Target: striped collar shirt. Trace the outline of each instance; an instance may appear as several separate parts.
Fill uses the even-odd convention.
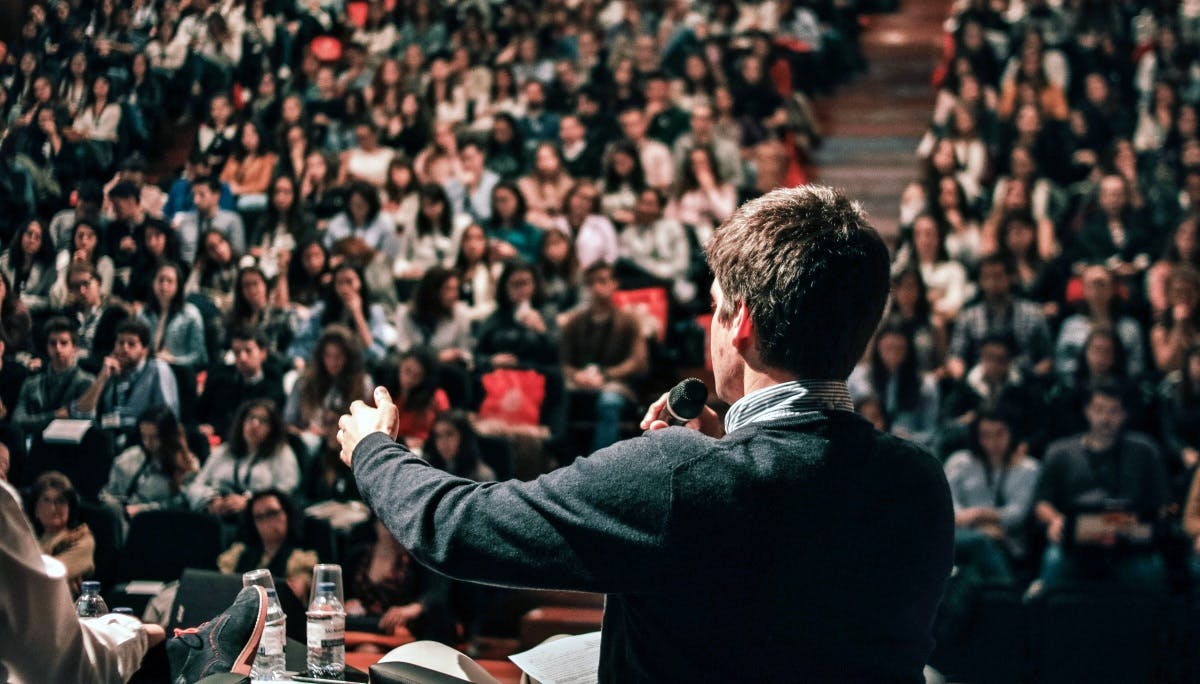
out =
[[[725,427],[727,434],[752,423],[798,416],[815,411],[834,410],[854,411],[853,404],[846,383],[842,381],[814,381],[798,380],[776,384],[753,392],[736,401],[726,413]]]

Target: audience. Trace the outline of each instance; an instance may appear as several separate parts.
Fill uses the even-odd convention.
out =
[[[317,553],[299,548],[298,518],[287,492],[269,486],[250,494],[238,512],[240,524],[239,536],[242,541],[235,542],[217,558],[216,565],[221,572],[241,574],[256,569],[264,568],[271,571],[272,576],[285,579],[288,587],[300,601],[307,602],[314,567],[318,562]]]
[[[39,434],[53,419],[72,417],[71,408],[96,379],[77,365],[77,328],[66,318],[56,317],[47,321],[43,329],[46,339],[46,349],[49,366],[40,373],[28,377],[21,387],[12,418],[12,422],[25,433],[31,435]]]
[[[80,498],[70,480],[60,472],[51,471],[40,474],[30,490],[30,517],[43,554],[50,556],[61,562],[66,567],[66,577],[74,594],[79,591],[80,582],[95,569],[94,554],[96,542],[88,526],[79,519]]]
[[[181,425],[170,410],[162,406],[149,409],[138,419],[138,442],[127,448],[114,460],[107,483],[99,494],[100,501],[112,509],[123,520],[129,520],[143,511],[171,509],[186,510],[188,506],[186,491],[201,467],[198,460],[190,451]]]
[[[277,406],[282,406],[285,402],[282,379],[277,369],[268,362],[268,343],[265,329],[256,327],[242,327],[234,330],[230,336],[233,366],[213,369],[197,402],[196,413],[200,431],[211,438],[225,439],[229,432],[236,409],[242,402],[257,399],[269,400]]]
[[[138,418],[145,410],[158,406],[165,406],[178,416],[180,407],[178,388],[174,374],[166,363],[150,355],[150,331],[144,322],[130,320],[117,325],[115,347],[111,355],[104,357],[103,364],[91,386],[75,403],[75,411],[86,417],[95,417],[101,427],[115,432],[119,442],[127,438],[135,426]]]
[[[254,494],[272,488],[288,493],[298,488],[300,475],[297,457],[286,440],[286,431],[280,411],[271,400],[257,399],[241,404],[235,416],[226,442],[215,448],[187,490],[187,498],[193,510],[209,512],[224,517],[242,514]]]

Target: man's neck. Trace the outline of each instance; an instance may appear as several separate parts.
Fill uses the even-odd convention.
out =
[[[1011,298],[1006,295],[1005,296],[993,297],[989,297],[985,298],[986,305],[990,308],[994,310],[1004,309],[1008,307],[1011,302]]]
[[[211,219],[215,217],[218,211],[217,206],[207,210],[203,210],[197,207],[197,214],[199,218]]]
[[[70,361],[63,363],[51,361],[51,371],[56,374],[60,374],[69,370],[75,366],[75,360],[71,359]]]
[[[241,372],[241,376],[244,382],[248,384],[254,384],[261,381],[265,375],[261,367],[250,373]]]
[[[758,371],[746,366],[743,373],[743,392],[742,396],[746,396],[754,392],[787,382],[799,380],[798,377],[779,370],[769,369],[762,371]]]

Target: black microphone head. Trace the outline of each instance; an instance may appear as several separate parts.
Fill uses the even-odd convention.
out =
[[[672,388],[668,397],[668,409],[677,417],[685,421],[691,420],[699,416],[705,406],[708,393],[707,388],[703,382],[696,378],[687,378]]]

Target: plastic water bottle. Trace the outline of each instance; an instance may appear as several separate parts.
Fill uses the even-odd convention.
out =
[[[267,589],[267,608],[266,623],[252,667],[251,678],[255,680],[270,681],[288,680],[285,657],[286,631],[286,617],[274,589]]]
[[[100,583],[96,581],[85,581],[81,583],[82,593],[77,602],[76,607],[78,616],[82,618],[99,617],[108,613],[108,608],[105,602],[99,593]]]
[[[328,676],[340,678],[345,668],[345,612],[342,603],[338,600],[335,582],[320,582],[307,612],[307,667],[310,674],[317,676]]]

